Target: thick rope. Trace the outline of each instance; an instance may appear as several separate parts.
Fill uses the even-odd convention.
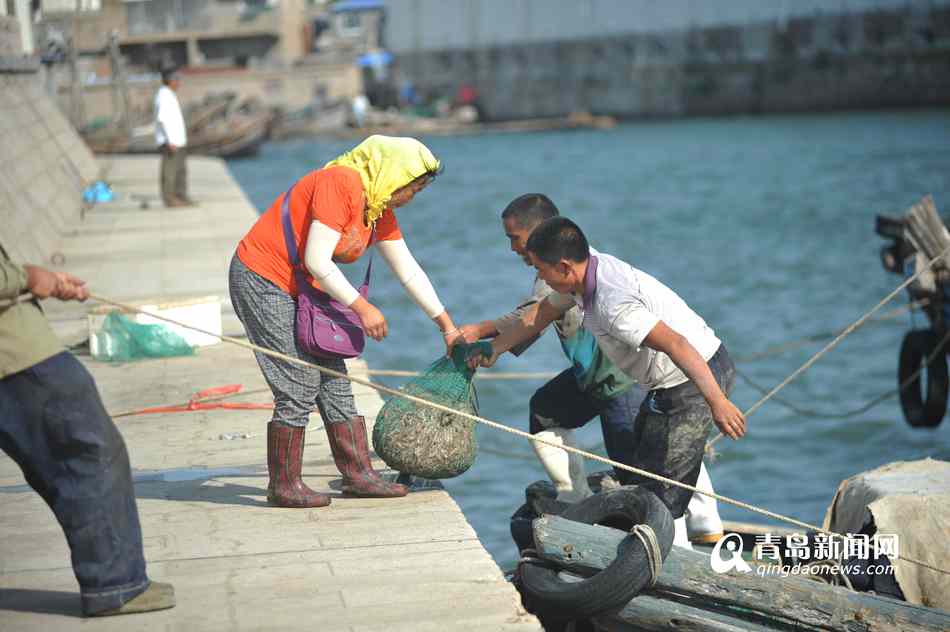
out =
[[[325,374],[350,381],[384,393],[468,419],[497,430],[510,433],[532,441],[561,449],[649,479],[686,489],[779,521],[826,534],[832,537],[842,536],[805,522],[779,514],[712,492],[700,490],[693,486],[637,468],[573,447],[545,440],[525,432],[488,419],[433,402],[341,372],[280,353],[237,338],[216,333],[126,304],[90,293],[91,299],[129,311],[135,312],[217,338],[223,341],[297,365],[316,369]],[[950,574],[950,572],[916,560],[900,557],[900,559],[926,567],[941,573]]]
[[[816,353],[784,380],[773,388],[744,412],[743,415],[747,418],[755,412],[766,402],[810,367],[822,357],[833,349],[846,337],[861,326],[875,313],[888,302],[892,300],[904,289],[938,262],[942,257],[950,252],[950,246],[948,246],[914,274],[899,285],[875,306],[856,321],[846,328],[828,344]],[[724,436],[721,432],[705,446],[707,451]]]
[[[650,587],[654,586],[660,573],[663,562],[662,553],[656,538],[654,530],[647,524],[635,524],[629,532],[639,538],[644,547],[648,559],[650,572]]]
[[[807,346],[811,344],[836,337],[842,331],[827,331],[813,334],[772,346],[758,352],[732,356],[735,362],[747,362],[759,360],[778,355]],[[902,316],[904,313],[929,304],[929,299],[922,299],[892,309],[869,322],[886,322]]]
[[[8,299],[0,300],[0,308],[10,307],[18,303],[23,302],[31,301],[35,298],[32,293],[27,292],[19,295],[15,297]]]
[[[478,373],[474,374],[476,379],[495,380],[522,380],[551,379],[558,374],[554,372],[493,372],[484,374]],[[400,370],[390,369],[369,369],[365,370],[354,371],[354,373],[376,376],[397,377],[417,377],[422,374],[417,371]]]
[[[817,342],[835,337],[841,332],[821,332],[770,347],[760,352],[734,356],[733,359],[738,362],[745,362],[758,360],[777,355]],[[475,373],[475,379],[492,380],[520,380],[551,379],[559,374],[556,372],[509,372],[493,371]],[[906,312],[928,304],[930,300],[925,299],[895,308],[876,318],[871,322],[885,322],[901,316]],[[354,371],[354,373],[377,376],[398,377],[418,377],[420,372],[414,371],[391,369],[368,369],[364,371]]]
[[[915,381],[938,355],[947,354],[944,346],[950,339],[950,330],[948,330],[918,369],[914,372],[896,388],[877,396],[859,407],[842,413],[830,413],[809,409],[802,408],[784,399],[774,396],[773,400],[802,416],[831,419],[847,419],[864,413],[881,403],[897,395]],[[755,389],[763,393],[768,392],[765,388],[754,381],[746,374],[737,370],[737,375]]]

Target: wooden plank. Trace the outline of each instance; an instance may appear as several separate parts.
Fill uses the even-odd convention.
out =
[[[773,628],[704,609],[701,603],[686,604],[656,597],[645,594],[641,594],[634,599],[620,612],[615,615],[594,618],[593,622],[597,628],[606,632],[667,632],[680,630],[685,631],[722,632],[774,632]],[[567,572],[561,572],[558,577],[567,582],[581,581],[583,577]]]
[[[837,632],[852,632],[870,630],[889,630],[943,632],[950,629],[950,613],[866,593],[855,592],[799,577],[761,576],[754,572],[733,571],[718,573],[712,570],[708,555],[674,547],[665,561],[654,588],[647,593],[653,596],[675,598],[680,595],[708,604],[708,608],[738,617],[748,616],[749,612],[781,622]],[[615,558],[617,547],[627,533],[606,527],[586,525],[556,516],[546,516],[534,521],[535,548],[542,558],[555,562],[565,569],[582,575],[605,568]]]

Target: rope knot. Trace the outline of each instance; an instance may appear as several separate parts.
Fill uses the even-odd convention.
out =
[[[662,554],[653,529],[648,524],[636,524],[631,528],[630,533],[638,538],[643,545],[648,559],[650,571],[650,581],[649,586],[652,588],[655,584],[663,563]]]

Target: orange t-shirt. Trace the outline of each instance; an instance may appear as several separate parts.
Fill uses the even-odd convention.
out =
[[[313,171],[302,178],[295,184],[289,205],[292,225],[301,263],[303,262],[307,239],[312,221],[318,221],[340,233],[341,237],[333,253],[333,261],[340,263],[353,263],[367,250],[373,227],[363,224],[365,201],[361,178],[356,170],[343,166],[334,166]],[[237,255],[247,267],[295,297],[297,288],[284,237],[281,209],[285,193],[279,196],[259,219],[238,245]],[[401,239],[402,235],[392,209],[387,209],[376,223],[376,239],[380,241]],[[311,283],[316,289],[320,285],[308,274]]]

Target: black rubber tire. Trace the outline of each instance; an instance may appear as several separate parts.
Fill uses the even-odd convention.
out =
[[[941,350],[926,367],[927,383],[926,400],[922,394],[921,379],[923,372],[908,383],[906,387],[900,391],[900,402],[907,423],[913,427],[935,427],[940,424],[946,412],[950,387],[946,354]],[[939,341],[937,333],[932,330],[912,330],[905,335],[900,350],[898,374],[898,385],[904,384],[920,368],[922,364],[935,350]]]
[[[568,618],[586,618],[619,611],[646,586],[650,579],[650,568],[645,547],[638,537],[630,534],[621,542],[616,559],[605,569],[579,582],[565,582],[559,579],[557,569],[530,563],[522,563],[519,568],[521,588],[529,599],[544,615]],[[600,524],[628,530],[635,524],[647,524],[654,530],[664,561],[668,554],[673,541],[673,519],[667,507],[650,491],[637,486],[626,486],[594,495],[566,509],[561,517],[588,524]]]
[[[510,517],[510,532],[513,540],[518,550],[519,556],[526,550],[534,547],[533,534],[533,521],[539,516],[529,504],[525,503]]]

